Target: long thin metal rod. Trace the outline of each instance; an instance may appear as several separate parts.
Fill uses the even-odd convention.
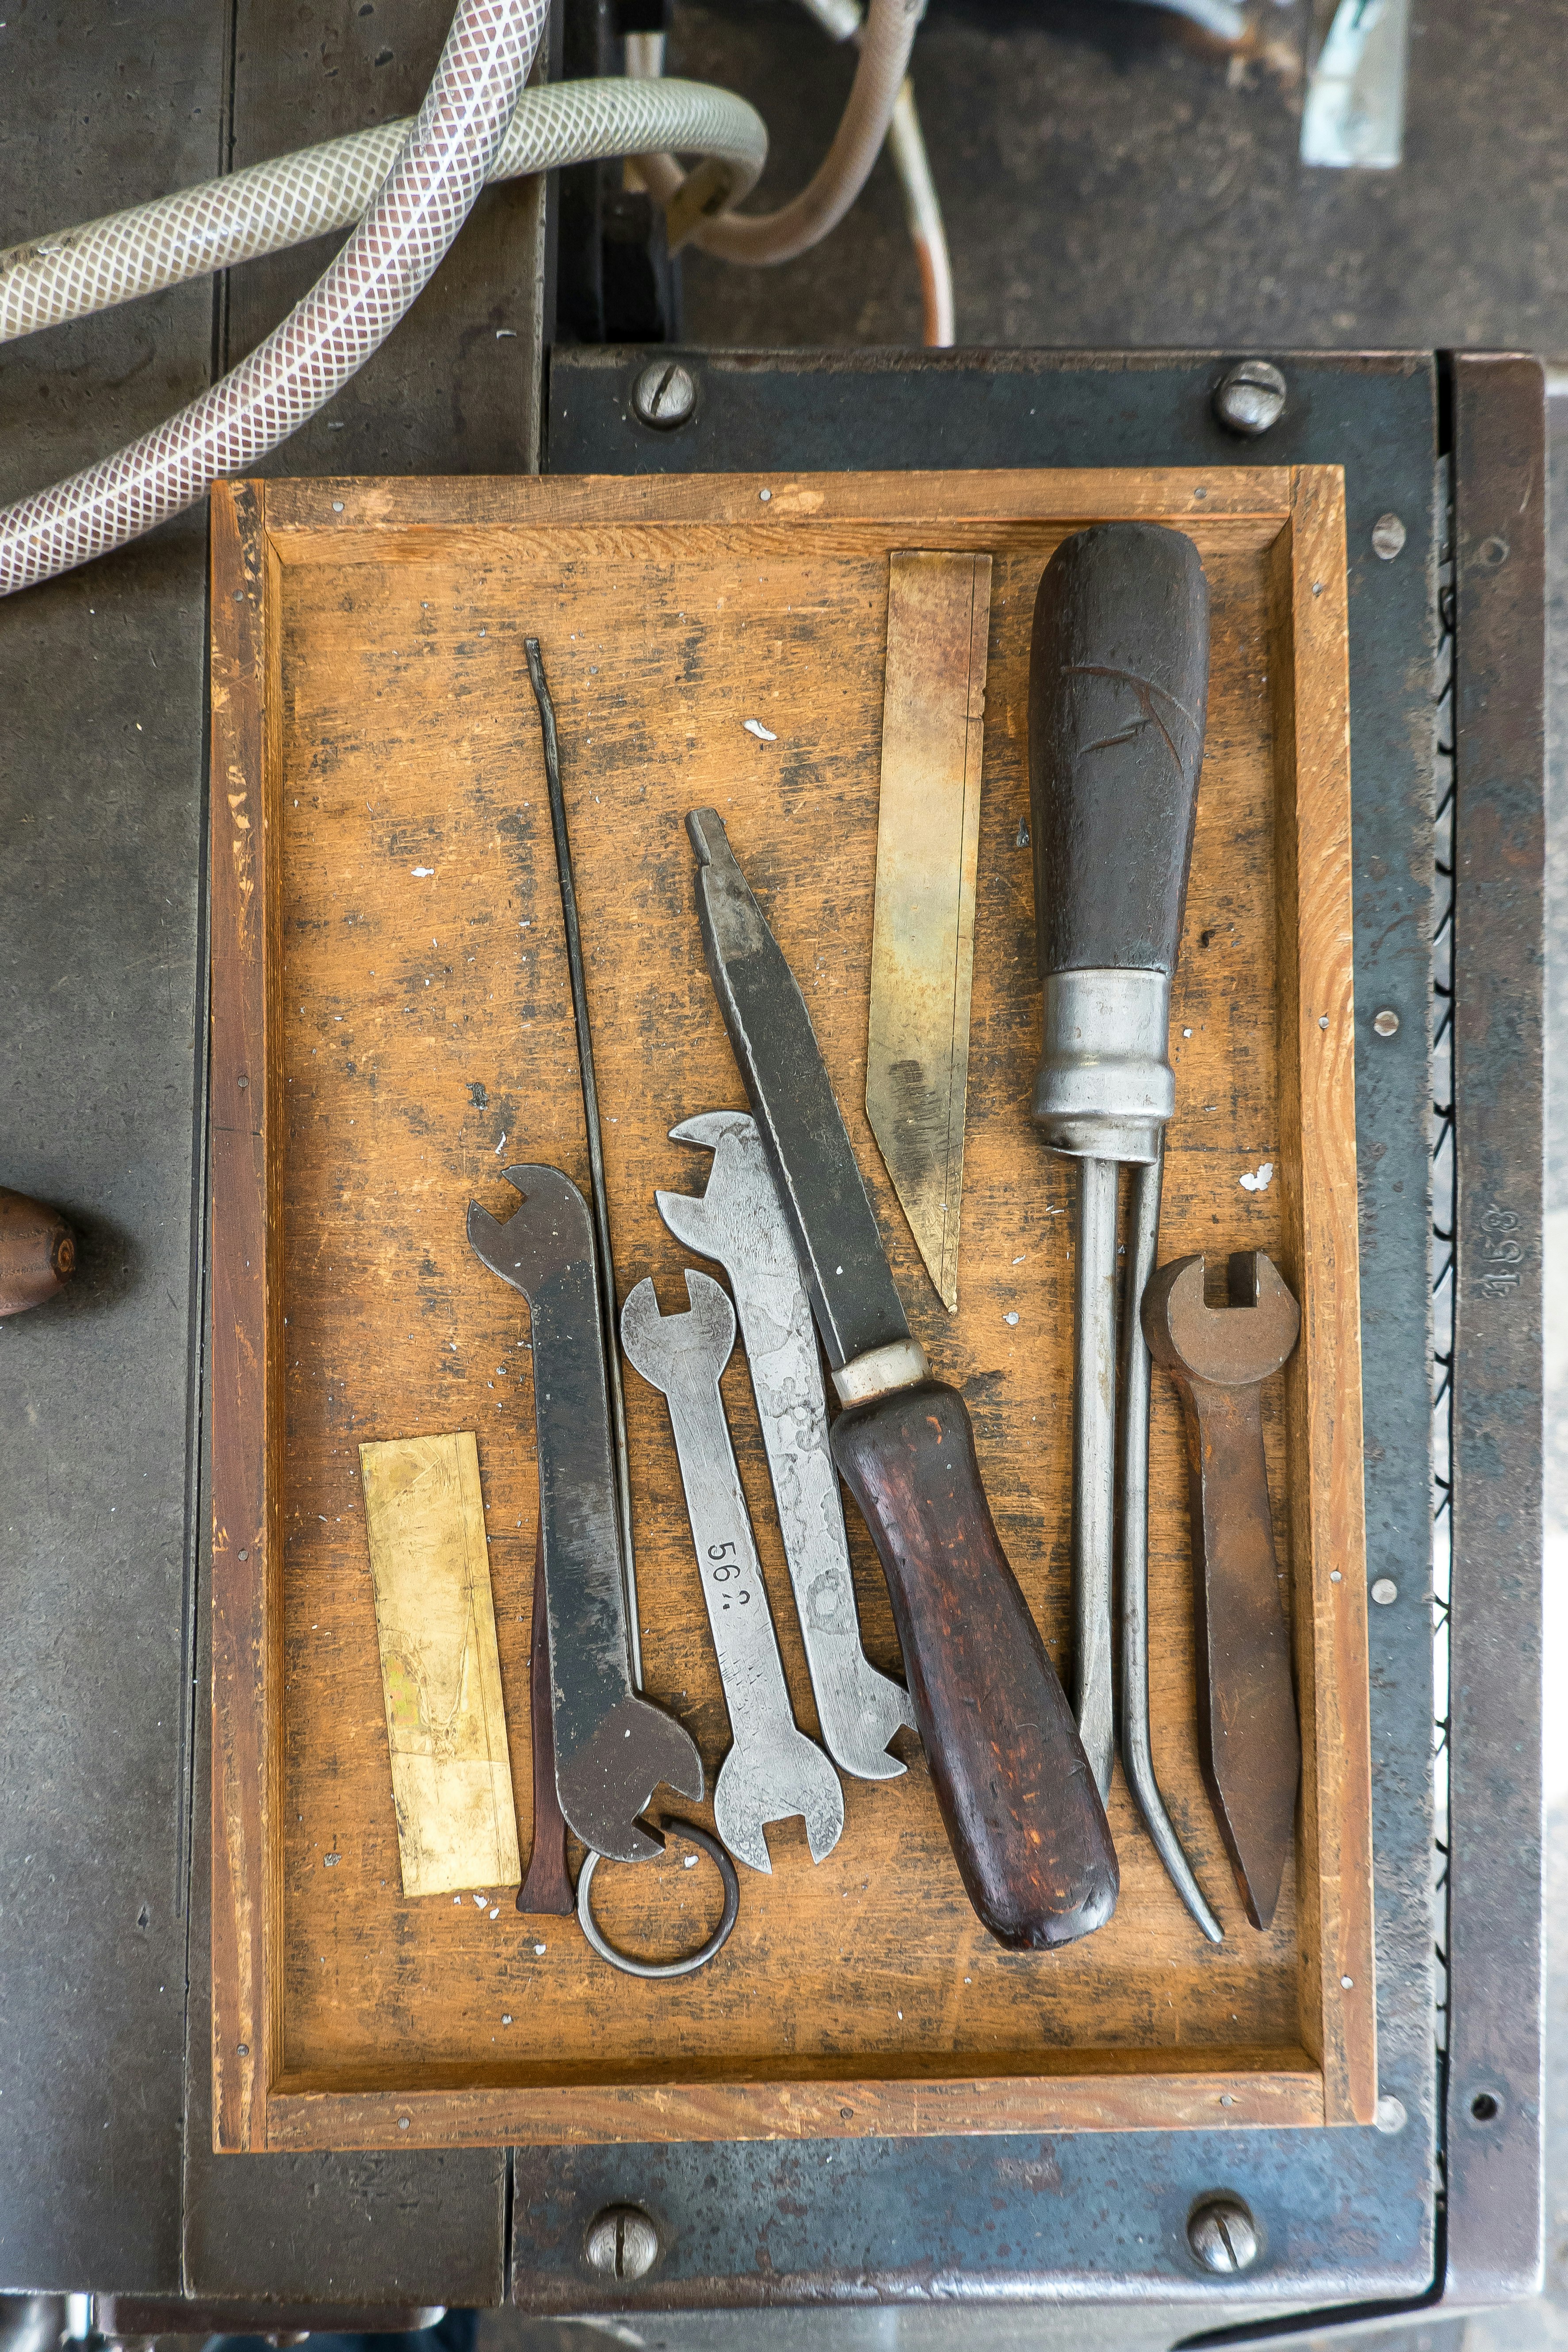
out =
[[[1117,1300],[1116,1235],[1118,1164],[1110,1160],[1079,1158],[1073,1419],[1072,1559],[1074,1697],[1079,1733],[1102,1801],[1108,1796],[1113,1759],[1112,1575],[1115,1475],[1116,1307]]]
[[[570,974],[589,1156],[600,1302],[609,1386],[621,1538],[621,1566],[629,1637],[632,1682],[640,1693],[643,1682],[626,1415],[620,1355],[618,1303],[616,1289],[600,1118],[571,847],[563,791],[556,723],[537,638],[524,640],[531,680],[539,710]]]
[[[1151,1360],[1140,1320],[1142,1296],[1155,1270],[1163,1176],[1163,1137],[1157,1159],[1133,1170],[1130,1250],[1121,1350],[1121,1410],[1118,1472],[1120,1512],[1121,1748],[1124,1770],[1150,1837],[1191,1915],[1211,1943],[1223,1942],[1223,1930],[1206,1902],[1166,1811],[1156,1780],[1152,1753],[1150,1705],[1147,1517]]]

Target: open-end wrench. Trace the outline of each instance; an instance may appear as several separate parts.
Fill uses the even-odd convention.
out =
[[[733,1741],[717,1777],[714,1793],[715,1822],[722,1840],[738,1859],[764,1873],[771,1871],[764,1824],[803,1815],[812,1860],[818,1863],[837,1844],[845,1821],[842,1787],[826,1755],[795,1724],[719,1387],[737,1334],[734,1310],[721,1286],[699,1270],[686,1270],[689,1311],[664,1318],[650,1278],[634,1287],[621,1312],[621,1342],[633,1367],[666,1397]]]
[[[703,1766],[694,1743],[679,1722],[637,1696],[633,1687],[594,1230],[583,1194],[561,1171],[544,1165],[516,1165],[504,1171],[523,1200],[503,1225],[476,1202],[468,1210],[468,1239],[484,1264],[527,1298],[531,1309],[537,1443],[557,1790],[565,1822],[594,1851],[626,1863],[660,1853],[662,1843],[637,1822],[660,1781],[694,1801],[704,1793]]]
[[[1264,1452],[1260,1401],[1262,1381],[1281,1368],[1297,1346],[1300,1306],[1266,1254],[1247,1251],[1229,1257],[1229,1309],[1211,1310],[1205,1303],[1205,1260],[1194,1255],[1161,1268],[1144,1293],[1142,1318],[1151,1354],[1171,1375],[1185,1404],[1200,1671],[1199,1748],[1205,1781],[1249,1917],[1256,1927],[1266,1928],[1274,1916],[1292,1825],[1301,1756],[1291,1675],[1291,1641],[1280,1592]]]
[[[872,1666],[863,1651],[837,1473],[829,1448],[826,1391],[808,1295],[754,1120],[744,1111],[722,1111],[691,1117],[670,1130],[672,1139],[706,1147],[715,1154],[703,1196],[660,1191],[654,1196],[666,1226],[687,1246],[721,1264],[729,1276],[742,1335],[824,1744],[842,1769],[869,1781],[897,1777],[906,1769],[886,1748],[898,1728],[914,1726],[914,1707],[905,1688]]]

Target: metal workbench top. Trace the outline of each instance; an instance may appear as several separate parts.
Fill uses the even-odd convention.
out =
[[[498,191],[404,330],[273,470],[381,472],[910,466],[1315,461],[1346,465],[1351,540],[1358,1056],[1370,1571],[1400,1590],[1372,1623],[1380,2038],[1384,2130],[837,2147],[584,2150],[216,2159],[208,2153],[203,1587],[205,521],[202,513],[0,610],[0,695],[6,715],[0,980],[8,1038],[3,1181],[61,1204],[82,1236],[82,1271],[68,1296],[0,1328],[4,1742],[0,1785],[0,2287],[528,2305],[562,2314],[606,2305],[580,2261],[584,2223],[604,2203],[647,2203],[671,2251],[624,2308],[970,2303],[1118,2300],[1184,2305],[1172,2336],[1294,2307],[1517,2292],[1536,2262],[1539,2180],[1538,1748],[1530,1668],[1538,1622],[1542,417],[1539,373],[1521,363],[1278,353],[1292,386],[1287,417],[1264,445],[1229,441],[1213,422],[1214,353],[690,354],[700,399],[685,432],[649,435],[628,414],[636,353],[543,348],[540,191]],[[6,92],[9,216],[21,235],[142,197],[238,163],[417,101],[442,26],[389,4],[371,21],[241,5],[232,22],[153,9],[130,35],[61,0]],[[203,284],[16,347],[0,378],[0,490],[16,496],[152,424],[247,347],[321,263],[321,249],[251,267],[217,302]],[[1431,1483],[1432,1277],[1453,1325],[1454,1533],[1451,2003],[1437,1968],[1432,1887],[1448,1842],[1435,1813]],[[1214,2187],[1237,2187],[1264,2219],[1269,2262],[1245,2282],[1202,2278],[1184,2252],[1186,2210]],[[1435,971],[1454,1008],[1452,1076],[1435,1129],[1427,1023]],[[1431,1235],[1433,1168],[1457,1188],[1458,1296]],[[1457,646],[1458,796],[1447,816],[1440,658]],[[96,159],[90,200],[55,128],[68,86]],[[1373,551],[1372,527],[1390,511],[1406,527],[1397,561]],[[1365,1024],[1384,1005],[1401,1027],[1374,1046]],[[1439,1364],[1439,1442],[1447,1469],[1447,1370]]]

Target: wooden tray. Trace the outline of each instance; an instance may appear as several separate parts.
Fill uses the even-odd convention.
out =
[[[214,2137],[223,2149],[1325,2124],[1371,2119],[1375,2084],[1359,1348],[1342,480],[1336,468],[220,485],[213,495]],[[531,1835],[527,1669],[535,1499],[526,1312],[466,1246],[469,1198],[506,1212],[508,1160],[552,1160],[587,1178],[552,840],[522,635],[541,636],[559,711],[587,950],[621,1293],[651,1272],[668,1309],[683,1305],[682,1253],[654,1211],[656,1184],[700,1190],[706,1157],[667,1140],[680,1117],[744,1100],[701,959],[682,812],[715,803],[804,987],[919,1337],[968,1398],[998,1528],[1055,1655],[1068,1623],[1071,1179],[1026,1117],[1039,1044],[1024,731],[1028,622],[1041,566],[1067,530],[1116,516],[1178,522],[1203,551],[1215,618],[1209,728],[1173,1033],[1177,1079],[1161,1255],[1268,1248],[1302,1299],[1303,1338],[1267,1428],[1281,1558],[1291,1575],[1305,1767],[1294,1862],[1270,1932],[1247,1925],[1197,1774],[1185,1475],[1175,1397],[1155,1376],[1151,1548],[1155,1754],[1173,1816],[1227,1937],[1211,1948],[1180,1906],[1118,1777],[1110,1803],[1123,1888],[1113,1923],[1058,1956],[1008,1955],[987,1939],[963,1896],[920,1753],[893,1784],[848,1783],[841,1845],[814,1870],[797,1822],[773,1832],[773,1875],[743,1873],[742,1920],[720,1961],[689,1980],[650,1985],[611,1972],[567,1921],[520,1920],[504,1892],[487,1904],[403,1900],[357,1465],[361,1440],[473,1429],[482,1469],[521,1840]],[[889,549],[987,549],[994,569],[960,1312],[950,1321],[921,1267],[861,1111]],[[649,1695],[679,1711],[714,1767],[727,1735],[662,1401],[627,1374]],[[632,1944],[689,1943],[717,1906],[714,1874],[668,1862],[600,1873],[605,1925]],[[800,1720],[816,1728],[744,1369],[737,1353],[725,1388]],[[868,1651],[897,1664],[885,1589],[850,1506]]]

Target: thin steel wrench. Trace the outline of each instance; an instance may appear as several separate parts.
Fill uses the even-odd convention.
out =
[[[904,1687],[871,1665],[862,1647],[838,1477],[829,1449],[826,1392],[808,1296],[754,1120],[745,1112],[725,1110],[688,1118],[670,1131],[673,1139],[703,1146],[714,1153],[706,1190],[700,1198],[661,1190],[654,1196],[666,1226],[687,1246],[722,1265],[730,1279],[743,1339],[824,1744],[840,1768],[863,1780],[882,1780],[901,1775],[906,1767],[886,1748],[896,1730],[915,1725],[912,1702]]]
[[[845,1822],[842,1787],[826,1755],[795,1724],[719,1387],[737,1335],[734,1310],[722,1288],[705,1274],[686,1270],[689,1312],[665,1318],[649,1278],[637,1285],[627,1297],[621,1318],[622,1343],[634,1368],[666,1397],[733,1741],[716,1780],[713,1806],[719,1834],[736,1857],[763,1873],[772,1871],[763,1824],[802,1814],[812,1860],[819,1862],[837,1843]]]

